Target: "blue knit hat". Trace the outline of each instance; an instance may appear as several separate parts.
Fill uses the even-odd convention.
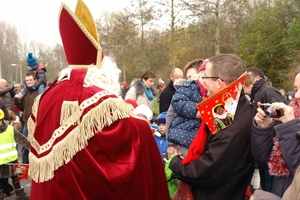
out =
[[[157,118],[157,122],[158,126],[160,124],[166,124],[166,120],[167,112],[163,112],[159,114]]]
[[[27,62],[27,66],[33,68],[35,68],[38,64],[36,58],[33,57],[33,53],[29,52],[28,55],[26,62]]]

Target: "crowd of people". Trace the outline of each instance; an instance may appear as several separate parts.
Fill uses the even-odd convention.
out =
[[[1,140],[0,173],[0,199],[4,199],[4,195],[11,196],[11,191],[15,191],[17,199],[29,199],[29,195],[24,190],[19,181],[16,183],[17,177],[12,168],[12,163],[18,163],[18,148],[17,143],[23,146],[21,151],[23,164],[29,164],[29,159],[28,157],[30,144],[28,140],[28,132],[27,121],[32,111],[32,107],[35,99],[39,94],[42,94],[46,86],[46,77],[44,64],[38,63],[32,52],[29,52],[26,61],[28,70],[24,77],[24,83],[13,84],[4,79],[0,79],[0,120],[1,125],[0,136]],[[7,182],[11,177],[13,187]],[[41,71],[40,68],[44,68]]]
[[[169,81],[165,86],[163,80],[159,79],[159,85],[155,88],[156,74],[149,68],[128,85],[126,81],[119,83],[120,71],[112,59],[104,54],[100,44],[96,27],[88,8],[82,0],[78,0],[75,13],[63,3],[59,17],[60,33],[69,67],[62,70],[47,89],[46,67],[38,61],[30,51],[27,56],[28,71],[24,76],[24,84],[12,84],[4,79],[0,80],[0,200],[15,191],[17,199],[97,199],[204,200],[284,199],[300,199],[300,191],[297,185],[300,178],[299,158],[300,154],[300,69],[295,72],[294,86],[295,92],[286,92],[271,86],[262,70],[258,67],[247,68],[239,56],[232,54],[218,54],[205,59],[200,58],[190,61],[183,69],[175,68],[170,72]],[[32,181],[30,195],[26,193],[17,178],[10,164],[19,162],[16,143],[22,145],[22,163],[30,165],[29,172]],[[243,77],[243,84],[237,87],[236,104],[232,104],[233,114],[228,115],[227,108],[215,96]],[[217,131],[213,131],[204,117],[211,112],[218,116],[213,123]],[[198,105],[205,102],[214,102],[215,106],[208,112],[199,109]],[[259,171],[259,184],[254,184],[255,171]],[[153,112],[153,103],[158,103],[159,107],[158,113]],[[227,100],[229,94],[223,94],[222,99]],[[11,178],[13,186],[8,183]]]

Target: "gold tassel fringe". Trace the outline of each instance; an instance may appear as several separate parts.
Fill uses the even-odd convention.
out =
[[[56,144],[52,149],[52,151],[45,156],[38,158],[30,152],[29,156],[30,160],[30,165],[29,172],[32,179],[36,182],[44,182],[49,180],[53,178],[55,170],[71,161],[76,154],[76,153],[85,148],[88,144],[88,140],[94,136],[97,132],[101,132],[103,128],[110,125],[114,122],[118,120],[130,117],[132,111],[129,105],[125,102],[119,99],[115,98],[108,98],[102,102],[97,106],[88,111],[83,117],[81,121],[76,128],[69,132],[67,136]]]
[[[78,103],[78,101],[64,101],[61,108],[60,123],[60,125],[64,125],[63,124],[68,122],[69,124],[71,121],[71,125],[77,125],[79,123],[80,111]]]
[[[28,135],[28,140],[31,141],[32,141],[33,134],[35,130],[35,123],[30,116],[27,121]],[[32,107],[32,113],[31,115],[33,115],[36,119],[37,117],[38,106],[41,98],[41,95],[39,95],[35,98],[34,103]]]

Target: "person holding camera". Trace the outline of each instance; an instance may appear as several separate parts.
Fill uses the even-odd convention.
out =
[[[271,157],[275,155],[280,155],[282,152],[283,162],[287,167],[289,174],[287,178],[274,179],[274,189],[281,189],[283,194],[282,198],[275,195],[271,193],[260,190],[256,190],[254,194],[251,196],[250,200],[296,200],[300,199],[300,192],[299,188],[300,176],[299,153],[300,133],[299,129],[300,109],[300,67],[295,73],[294,87],[295,91],[295,97],[289,105],[290,107],[277,103],[271,106],[272,110],[280,111],[283,116],[275,118],[273,120],[280,120],[283,124],[273,127],[276,133],[279,140],[280,148],[279,154],[271,154]],[[268,124],[273,123],[272,119],[270,118],[264,116],[264,113],[260,111],[255,117],[255,123],[263,129],[269,130],[273,126]],[[276,161],[280,164],[280,159]],[[267,143],[270,144],[269,139]],[[259,129],[257,126],[255,129]],[[272,164],[270,167],[274,167]],[[286,188],[289,184],[289,186],[286,190]],[[291,179],[293,179],[292,184]]]
[[[247,73],[244,85],[243,86],[244,92],[250,96],[250,103],[253,108],[253,110],[256,114],[257,108],[257,102],[265,103],[284,102],[284,98],[279,91],[275,88],[267,84],[267,81],[263,72],[260,68],[256,67],[251,67],[246,69]],[[263,190],[270,192],[272,188],[273,178],[269,173],[267,163],[260,163],[256,157],[256,149],[260,146],[258,145],[264,141],[259,137],[252,137],[251,146],[253,155],[256,162],[256,166],[259,171],[260,181],[260,185]],[[279,120],[276,124],[282,123]],[[253,189],[258,189],[256,185]]]
[[[282,110],[283,116],[276,118],[272,118],[264,117],[265,112],[259,108],[257,114],[254,119],[255,122],[253,128],[253,137],[260,137],[263,142],[255,144],[260,148],[255,149],[257,159],[258,157],[263,162],[268,162],[270,173],[274,174],[274,182],[271,192],[281,197],[286,190],[290,186],[296,170],[299,165],[300,146],[299,144],[300,140],[299,131],[300,125],[299,121],[300,117],[300,67],[295,73],[294,87],[295,89],[295,97],[288,107],[282,103],[274,103],[271,107],[275,110]],[[274,122],[281,120],[282,124],[274,126]],[[276,138],[274,143],[270,134],[276,134]],[[255,143],[260,140],[254,140]],[[287,199],[294,199],[292,198],[284,198]],[[276,160],[273,158],[279,158]]]
[[[253,135],[256,137],[261,138],[262,143],[258,147],[255,152],[257,153],[256,158],[260,158],[259,162],[268,162],[269,170],[270,174],[274,176],[272,189],[271,192],[277,196],[282,197],[284,193],[291,184],[298,166],[300,163],[299,159],[300,151],[299,139],[300,121],[299,116],[295,115],[293,108],[282,102],[277,102],[270,105],[270,107],[264,108],[260,102],[258,102],[258,106],[257,113],[254,118]],[[267,193],[260,192],[255,196],[262,196]],[[274,121],[279,121],[282,123],[274,126]],[[278,114],[269,115],[265,113],[269,112]],[[300,75],[297,75],[299,79],[299,87],[300,85]],[[274,143],[273,134],[276,135]]]

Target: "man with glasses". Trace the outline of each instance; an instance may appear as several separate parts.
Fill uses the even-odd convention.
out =
[[[250,182],[254,168],[254,163],[250,147],[250,138],[253,116],[253,112],[245,95],[242,91],[235,114],[235,119],[232,124],[213,135],[207,127],[203,131],[206,139],[203,147],[195,144],[196,138],[192,143],[188,153],[192,153],[199,154],[200,158],[192,160],[187,163],[182,164],[181,151],[175,151],[175,155],[170,164],[170,168],[173,172],[173,176],[189,184],[193,193],[194,199],[214,199],[233,200],[231,199],[241,200],[245,198],[245,191]],[[208,89],[208,96],[211,96],[237,79],[244,73],[246,69],[244,63],[238,56],[231,54],[219,54],[208,59],[205,71],[201,77],[204,83],[204,87]],[[200,148],[204,148],[202,153],[198,153]]]

